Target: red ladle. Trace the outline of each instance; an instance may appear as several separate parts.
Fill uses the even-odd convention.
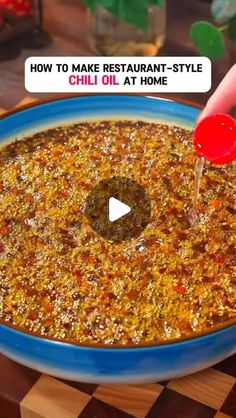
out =
[[[236,120],[229,115],[225,114],[215,114],[202,119],[196,127],[194,133],[194,144],[199,157],[202,157],[210,161],[215,164],[225,164],[230,163],[236,159]]]

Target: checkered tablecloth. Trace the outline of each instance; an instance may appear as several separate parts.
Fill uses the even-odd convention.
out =
[[[65,381],[44,375],[20,365],[0,355],[0,418],[230,418],[236,418],[236,355],[211,368],[190,376],[165,382],[142,385],[99,385],[79,383]],[[33,100],[29,97],[23,100],[20,105],[29,103]],[[0,115],[5,111],[0,108]]]

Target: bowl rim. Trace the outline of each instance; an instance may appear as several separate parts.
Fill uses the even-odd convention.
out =
[[[144,93],[78,93],[74,94],[70,94],[61,94],[53,95],[49,98],[38,100],[21,105],[16,107],[11,110],[7,110],[2,114],[0,116],[0,121],[5,119],[10,116],[14,115],[28,109],[35,108],[51,103],[58,102],[69,99],[76,99],[86,97],[109,97],[118,96],[119,98],[124,97],[131,98],[136,97],[140,98],[149,99],[165,100],[197,109],[202,110],[204,106],[197,102],[169,94],[156,94],[152,93],[148,94]]]
[[[32,332],[22,329],[18,326],[10,324],[0,319],[0,328],[6,328],[6,329],[34,339],[43,341],[44,343],[57,344],[74,347],[88,349],[113,349],[111,350],[120,349],[124,350],[133,349],[148,349],[162,347],[162,348],[185,343],[190,343],[196,340],[204,339],[214,335],[218,335],[220,332],[224,332],[228,329],[236,327],[236,317],[222,323],[221,323],[209,330],[197,332],[191,335],[178,338],[173,338],[166,341],[153,341],[148,343],[134,344],[135,343],[109,345],[104,343],[97,343],[93,342],[89,343],[80,343],[71,339],[62,339],[45,336],[37,332]],[[69,99],[76,99],[86,97],[110,97],[114,96],[123,97],[136,97],[148,99],[166,100],[197,109],[202,110],[203,106],[197,102],[167,94],[152,94],[132,93],[128,94],[124,93],[109,93],[105,94],[101,93],[80,93],[76,94],[67,94],[55,95],[49,98],[25,104],[7,112],[0,116],[0,122],[9,117],[28,109],[36,108],[50,103],[54,103]]]
[[[200,342],[201,341],[218,335],[228,330],[236,328],[236,320],[232,319],[222,324],[220,324],[208,331],[201,331],[188,336],[184,336],[179,338],[173,338],[169,340],[165,341],[153,341],[144,343],[134,344],[136,343],[120,344],[110,344],[92,342],[90,343],[82,343],[75,341],[72,339],[62,339],[44,336],[37,332],[32,332],[22,329],[18,326],[8,324],[2,320],[0,320],[0,332],[2,327],[6,328],[8,332],[13,332],[34,340],[40,341],[41,343],[53,345],[62,345],[72,348],[100,350],[103,349],[110,350],[110,349],[114,350],[143,349],[149,349],[162,348],[192,343],[196,341]]]

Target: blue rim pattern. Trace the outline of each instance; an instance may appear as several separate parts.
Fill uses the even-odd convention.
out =
[[[37,127],[44,127],[57,126],[66,123],[77,122],[81,120],[97,120],[102,118],[111,119],[124,117],[127,119],[151,120],[155,121],[159,120],[178,124],[193,127],[195,120],[199,113],[199,109],[179,103],[177,107],[175,102],[167,99],[153,98],[141,96],[116,96],[91,96],[73,97],[54,101],[37,105],[15,113],[1,120],[0,129],[0,141],[8,139],[18,137],[20,131],[20,136],[24,136],[29,132],[37,132]]]

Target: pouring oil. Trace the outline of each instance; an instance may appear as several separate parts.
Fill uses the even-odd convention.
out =
[[[198,158],[195,165],[195,174],[194,191],[194,195],[192,211],[191,210],[190,219],[191,225],[194,226],[198,221],[198,204],[200,188],[200,184],[204,166],[205,161],[203,157],[202,158]]]

